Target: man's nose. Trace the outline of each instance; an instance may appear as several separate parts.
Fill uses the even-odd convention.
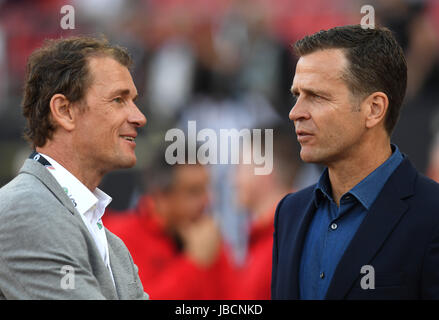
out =
[[[133,107],[131,110],[129,121],[129,122],[134,124],[138,127],[142,127],[146,125],[147,120],[145,116],[140,110],[137,106],[137,105],[133,103]]]
[[[305,105],[305,103],[298,98],[295,104],[290,111],[289,115],[289,119],[292,121],[305,120],[310,119],[310,114]]]

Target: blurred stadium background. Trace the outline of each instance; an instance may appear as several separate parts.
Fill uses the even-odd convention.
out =
[[[29,54],[46,39],[80,34],[97,35],[103,34],[112,42],[127,47],[133,56],[135,63],[132,74],[140,96],[139,106],[149,120],[137,141],[138,162],[135,169],[125,170],[108,175],[102,183],[105,191],[114,197],[110,208],[122,210],[133,206],[142,190],[141,173],[164,143],[164,132],[171,128],[182,127],[185,132],[187,120],[197,120],[197,128],[266,128],[275,123],[290,126],[287,115],[293,104],[289,91],[294,74],[296,60],[291,50],[291,44],[304,35],[339,25],[361,23],[361,5],[369,4],[375,7],[376,23],[393,29],[405,52],[409,68],[409,86],[404,108],[393,138],[403,152],[408,154],[418,169],[425,173],[432,169],[430,153],[435,144],[439,122],[436,114],[439,104],[439,0],[384,0],[380,1],[332,0],[194,0],[0,0],[0,187],[13,178],[30,151],[29,147],[22,137],[24,123],[20,106],[26,60]],[[245,250],[245,234],[241,230],[243,215],[235,215],[234,191],[226,186],[231,180],[230,168],[218,168],[213,171],[216,195],[216,209],[227,239],[238,248]],[[71,4],[75,10],[75,30],[63,30],[60,25],[62,5]],[[299,188],[315,181],[320,168],[303,165],[301,176],[293,187]]]

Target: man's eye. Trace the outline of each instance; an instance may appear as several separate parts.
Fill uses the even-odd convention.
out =
[[[122,103],[123,101],[124,100],[120,97],[116,97],[118,98],[114,98],[113,101],[117,103]]]
[[[316,94],[311,95],[311,98],[314,99],[319,100],[324,99],[324,98]]]

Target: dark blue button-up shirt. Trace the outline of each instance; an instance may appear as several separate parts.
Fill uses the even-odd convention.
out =
[[[361,223],[388,179],[404,158],[397,147],[392,145],[392,156],[349,191],[342,196],[338,207],[332,197],[331,187],[327,168],[322,174],[314,190],[314,201],[317,208],[306,235],[300,265],[299,282],[301,299],[324,299],[328,288],[338,263]]]

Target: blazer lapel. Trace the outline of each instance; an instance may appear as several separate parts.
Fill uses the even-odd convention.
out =
[[[128,291],[127,293],[126,286],[127,281],[124,276],[126,272],[123,267],[123,264],[119,260],[119,255],[115,254],[115,253],[112,247],[109,242],[108,246],[109,250],[110,264],[112,272],[116,290],[119,299],[123,300],[124,299],[130,299],[130,295]]]
[[[299,284],[300,264],[302,251],[305,238],[309,225],[316,210],[315,204],[313,195],[309,198],[311,199],[307,205],[305,210],[305,214],[302,216],[298,226],[297,232],[292,232],[291,234],[296,237],[290,242],[294,244],[291,256],[292,260],[290,264],[286,264],[292,266],[292,279],[290,279],[292,286],[291,285],[292,290],[290,299],[299,299],[300,295]]]
[[[413,184],[417,173],[408,160],[406,158],[391,176],[383,188],[375,202],[367,214],[341,259],[336,269],[326,295],[326,299],[343,299],[347,294],[357,279],[361,275],[360,271],[362,266],[368,264],[383,244],[390,233],[393,230],[408,208],[407,204],[402,199],[413,194]]]

